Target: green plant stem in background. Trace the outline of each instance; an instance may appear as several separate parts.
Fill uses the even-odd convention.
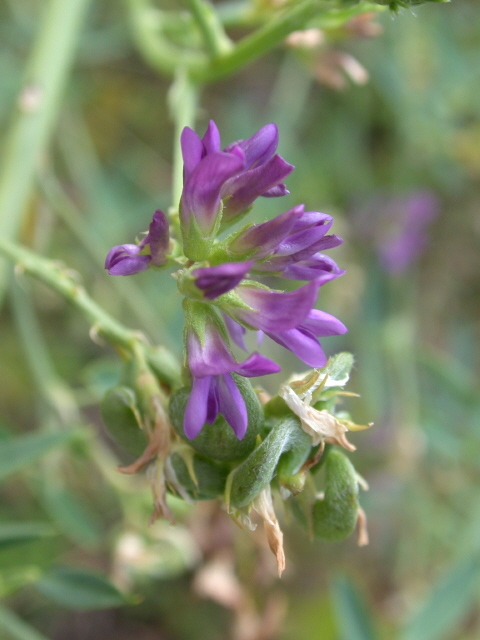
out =
[[[207,49],[212,57],[216,57],[228,52],[232,49],[233,44],[226,34],[216,12],[210,3],[204,0],[186,0],[192,14],[195,19],[202,34]]]
[[[275,18],[271,20],[251,34],[240,41],[231,52],[215,59],[211,59],[206,68],[199,68],[190,70],[193,78],[206,82],[210,82],[235,73],[250,63],[262,56],[282,42],[291,32],[303,28],[307,22],[323,11],[328,11],[330,7],[325,3],[314,0],[304,0],[299,3],[295,3]]]
[[[185,69],[179,69],[174,82],[170,88],[169,97],[169,104],[171,117],[174,122],[173,174],[172,195],[173,208],[179,207],[180,200],[183,188],[183,159],[181,150],[180,139],[183,128],[187,126],[194,128],[197,105],[200,89],[199,85],[193,82]]]
[[[93,300],[89,297],[85,290],[72,276],[67,269],[24,248],[0,239],[0,253],[17,264],[18,268],[41,281],[77,307],[92,326],[93,333],[102,338],[115,347],[128,353],[135,357],[139,348],[145,351],[146,358],[152,365],[156,373],[168,384],[179,384],[179,373],[174,364],[174,358],[166,350],[162,352],[152,349],[145,343],[142,335],[137,332],[127,328],[114,319]]]
[[[76,47],[86,11],[90,0],[50,0],[45,10],[41,27],[28,64],[17,110],[3,149],[3,162],[0,174],[0,238],[7,240],[14,240],[19,232],[32,190],[36,170],[48,143],[58,112],[65,83],[72,64]],[[7,269],[4,261],[0,259],[0,303],[4,295],[7,281]]]

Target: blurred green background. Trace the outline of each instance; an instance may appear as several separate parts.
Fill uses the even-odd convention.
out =
[[[315,53],[284,46],[232,77],[203,89],[196,128],[202,134],[210,117],[219,125],[223,143],[248,136],[269,121],[279,124],[281,154],[297,168],[287,182],[292,195],[280,200],[263,200],[255,206],[256,220],[265,220],[300,202],[335,216],[334,229],[346,242],[331,254],[348,273],[322,290],[318,306],[342,319],[350,333],[323,341],[329,355],[346,348],[355,354],[356,366],[350,389],[362,395],[345,403],[357,422],[375,422],[373,429],[351,436],[358,449],[351,457],[371,488],[361,499],[369,521],[370,546],[358,549],[353,538],[337,545],[309,541],[294,523],[283,522],[288,567],[281,582],[274,578],[273,562],[258,536],[237,530],[215,505],[174,506],[181,524],[174,529],[162,522],[149,527],[150,496],[143,478],[122,477],[115,472],[119,454],[104,433],[97,405],[103,391],[118,380],[119,364],[113,352],[90,340],[85,320],[50,291],[17,273],[1,311],[0,378],[0,497],[0,639],[5,640],[127,640],[223,640],[291,640],[474,640],[480,636],[480,399],[479,395],[480,77],[480,8],[474,0],[454,0],[450,5],[427,5],[393,16],[383,13],[323,32],[324,43]],[[51,142],[42,157],[19,237],[23,243],[77,271],[92,296],[120,320],[181,355],[181,300],[170,276],[148,271],[131,278],[109,278],[102,266],[110,246],[131,241],[147,227],[154,209],[170,207],[173,127],[168,110],[169,80],[152,71],[134,46],[127,7],[115,0],[92,1],[52,128]],[[0,127],[6,140],[23,84],[22,74],[38,30],[43,1],[5,0],[0,6],[2,49],[0,55]],[[403,269],[385,262],[385,247],[414,226],[414,208],[423,197],[432,211],[423,246]],[[41,444],[15,466],[7,449],[17,436],[45,428],[53,439],[74,423],[80,430],[64,450]],[[299,369],[298,360],[267,344],[264,350],[291,372]],[[37,98],[34,85],[20,98],[29,109]],[[278,377],[267,388],[273,393]]]

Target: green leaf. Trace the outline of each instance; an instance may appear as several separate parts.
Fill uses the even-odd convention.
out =
[[[426,601],[412,617],[400,636],[401,640],[440,640],[450,638],[453,630],[457,628],[459,624],[469,611],[477,597],[478,581],[480,573],[480,556],[476,555],[460,562],[448,572],[444,576],[432,590]]]
[[[80,501],[79,498],[69,491],[60,487],[48,485],[44,494],[45,505],[50,515],[56,524],[66,536],[81,546],[88,548],[94,548],[100,544],[102,535],[101,526],[98,519],[85,503]]]
[[[336,579],[333,585],[332,592],[334,607],[336,613],[337,623],[340,635],[338,640],[374,640],[377,636],[374,630],[373,622],[370,615],[366,609],[358,591],[349,579],[346,576]]]
[[[104,609],[124,605],[127,601],[123,594],[100,574],[78,569],[62,567],[54,570],[43,577],[35,586],[44,596],[69,609],[82,610]]]
[[[7,523],[0,523],[0,551],[10,547],[54,535],[55,533],[50,525],[40,522],[11,522]]]
[[[77,431],[63,431],[62,432],[48,433],[42,432],[19,436],[12,439],[2,444],[0,451],[0,482],[13,473],[22,469],[27,466],[38,458],[46,454],[53,449],[68,442]]]
[[[48,638],[23,621],[10,610],[4,607],[0,607],[0,629],[7,633],[9,638],[13,640],[48,640]],[[2,638],[5,638],[2,633]]]

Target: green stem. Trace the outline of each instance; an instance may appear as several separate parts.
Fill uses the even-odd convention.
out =
[[[67,269],[28,250],[12,243],[0,239],[0,253],[17,264],[19,270],[32,276],[41,281],[79,309],[91,325],[94,333],[115,347],[123,349],[134,356],[140,346],[145,351],[148,362],[157,375],[169,385],[178,385],[180,378],[179,368],[175,364],[175,359],[169,352],[162,348],[153,348],[146,345],[141,335],[137,332],[127,328],[113,318],[94,301],[90,298],[85,290],[72,276]]]
[[[192,81],[185,68],[180,68],[177,73],[175,80],[170,89],[169,98],[169,102],[171,117],[174,122],[173,174],[172,197],[173,207],[178,209],[183,188],[183,160],[181,151],[180,138],[183,128],[186,126],[194,127],[199,90],[198,84]]]
[[[149,0],[128,0],[127,4],[129,9],[131,26],[134,40],[139,50],[145,59],[151,66],[159,71],[168,75],[173,75],[179,67],[187,65],[191,68],[202,67],[206,64],[206,57],[199,52],[194,53],[186,52],[167,40],[162,33],[163,21],[164,16],[163,12],[151,6]]]
[[[50,0],[45,10],[41,27],[28,64],[21,93],[19,97],[19,105],[3,148],[3,161],[0,177],[0,237],[6,240],[15,240],[21,227],[22,219],[30,197],[37,167],[50,138],[61,102],[62,93],[74,58],[74,54],[86,10],[90,0]],[[7,283],[6,263],[0,260],[0,302],[3,297]]]
[[[223,54],[230,52],[233,46],[231,41],[226,34],[216,12],[210,3],[204,0],[186,0],[192,14],[202,34],[204,41],[209,53],[213,57],[217,57]]]
[[[239,42],[231,52],[211,60],[209,65],[190,69],[193,78],[204,82],[211,82],[232,74],[263,55],[283,41],[291,32],[303,28],[308,21],[326,8],[325,4],[317,0],[303,0],[288,8],[279,16]]]

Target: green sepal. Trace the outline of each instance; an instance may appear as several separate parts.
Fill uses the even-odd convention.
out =
[[[298,420],[293,417],[289,417],[276,424],[268,435],[240,466],[233,471],[229,480],[229,494],[226,498],[229,504],[236,508],[247,506],[263,489],[269,485],[276,473],[277,465],[282,454],[293,449],[300,442],[304,442],[301,434],[305,435]],[[286,467],[292,461],[286,461]]]
[[[194,452],[191,459],[188,464],[180,452],[172,452],[167,461],[167,483],[171,492],[182,497],[184,491],[191,500],[207,500],[216,498],[222,495],[225,489],[226,479],[230,470],[228,465],[216,463]],[[169,476],[173,470],[175,481],[169,480]]]
[[[134,391],[130,388],[125,386],[117,386],[107,391],[104,396],[100,405],[102,418],[109,434],[116,443],[124,450],[137,456],[141,455],[145,448],[146,444],[146,438],[141,426],[141,420]]]
[[[200,262],[208,259],[215,239],[219,231],[222,217],[223,206],[223,202],[220,200],[220,207],[216,217],[214,225],[210,232],[207,236],[202,232],[193,214],[191,215],[187,225],[182,225],[182,229],[183,249],[186,257],[195,262]],[[180,218],[181,220],[181,211]]]
[[[213,425],[205,424],[197,437],[192,440],[186,438],[183,427],[184,415],[191,389],[187,387],[180,389],[172,394],[169,407],[170,420],[177,434],[198,452],[213,460],[226,462],[244,459],[255,447],[257,435],[261,427],[263,415],[262,408],[249,380],[235,374],[231,374],[246,404],[248,419],[248,425],[246,433],[243,439],[239,440],[223,416],[219,415]]]

